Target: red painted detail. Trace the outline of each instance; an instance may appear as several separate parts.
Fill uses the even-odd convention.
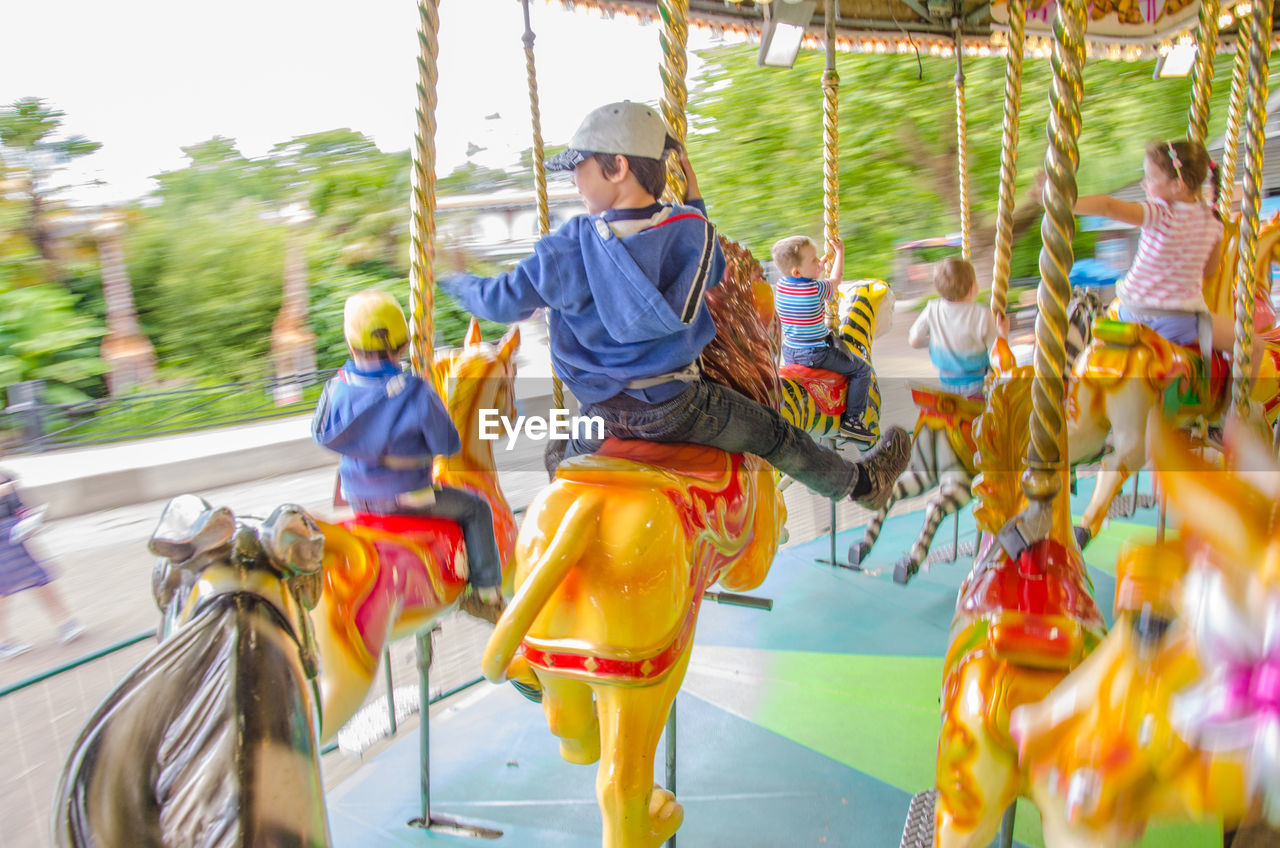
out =
[[[827,415],[840,416],[845,411],[848,378],[835,372],[794,364],[786,364],[779,369],[779,378],[797,381],[812,398],[819,411]]]
[[[970,576],[963,589],[957,611],[976,616],[1004,612],[1016,612],[1034,616],[1071,618],[1086,628],[1101,628],[1105,626],[1092,595],[1081,557],[1054,540],[1043,540],[1031,545],[1015,562],[1000,552],[998,563]]]

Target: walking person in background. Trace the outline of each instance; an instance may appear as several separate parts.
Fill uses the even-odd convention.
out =
[[[60,642],[68,643],[83,634],[84,628],[70,613],[58,592],[52,584],[54,577],[31,553],[26,544],[26,540],[32,530],[21,522],[32,517],[29,509],[24,506],[12,475],[0,468],[0,659],[16,656],[30,650],[32,645],[28,642],[8,637],[7,615],[9,599],[14,595],[29,589],[34,590],[37,597],[57,624]]]

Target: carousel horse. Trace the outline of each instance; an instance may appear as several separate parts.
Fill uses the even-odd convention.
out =
[[[1269,828],[1272,841],[1280,827],[1280,530],[1280,468],[1264,439],[1230,425],[1226,437],[1227,472],[1198,458],[1183,437],[1153,426],[1152,450],[1158,477],[1182,520],[1180,541],[1129,547],[1117,565],[1116,624],[1098,649],[1041,701],[1017,708],[1009,721],[1024,766],[1040,777],[1047,846],[1119,846],[1140,838],[1151,818],[1220,820],[1229,828],[1242,823]]]
[[[1111,451],[1103,457],[1094,492],[1075,532],[1081,547],[1098,534],[1112,502],[1128,477],[1147,463],[1148,412],[1160,408],[1176,427],[1219,428],[1229,404],[1231,362],[1226,354],[1214,353],[1207,363],[1199,350],[1172,344],[1142,325],[1101,319],[1095,324],[1093,341],[1076,364],[1068,387],[1068,443],[1072,465],[1100,455],[1109,436]],[[1237,221],[1227,225],[1220,268],[1204,280],[1205,300],[1215,315],[1231,316],[1239,245]],[[1268,425],[1274,425],[1280,410],[1280,337],[1273,331],[1263,334],[1266,343],[1250,399],[1262,407]],[[1259,236],[1256,259],[1260,292],[1269,297],[1272,258],[1280,258],[1280,217],[1266,224]]]
[[[162,612],[162,641],[116,688],[91,717],[72,750],[61,777],[53,827],[60,846],[120,846],[172,844],[242,845],[271,844],[328,845],[328,833],[318,766],[318,741],[332,737],[359,707],[370,689],[379,658],[390,640],[429,627],[453,610],[467,585],[467,565],[460,527],[449,521],[419,517],[358,515],[342,524],[319,523],[296,506],[281,506],[265,521],[237,518],[188,494],[169,503],[149,547],[160,559],[153,575],[153,589]],[[480,408],[515,414],[511,390],[518,333],[514,328],[497,346],[482,344],[474,323],[465,348],[437,359],[435,375],[465,446],[461,454],[436,466],[438,481],[469,486],[491,499],[501,560],[510,562],[516,525],[497,484],[489,441],[480,440],[476,421]]]
[[[925,561],[936,532],[943,519],[965,506],[971,499],[971,487],[975,475],[973,425],[986,407],[983,397],[968,397],[930,387],[913,386],[910,391],[919,411],[914,433],[911,458],[908,467],[899,478],[889,501],[871,518],[860,541],[852,544],[848,552],[849,562],[856,565],[862,562],[871,550],[894,503],[937,488],[926,504],[924,523],[911,548],[894,566],[894,580],[905,585]],[[1088,344],[1093,320],[1104,309],[1101,300],[1092,289],[1076,288],[1068,306],[1067,361],[1071,363]],[[993,359],[1003,361],[1005,370],[1012,365],[1012,355],[1005,342],[999,341],[992,353]],[[988,373],[995,374],[1003,367],[998,364]]]
[[[837,373],[789,363],[777,370],[783,387],[782,415],[790,422],[816,437],[834,436],[838,433],[841,416],[845,409],[848,378]],[[852,356],[862,359],[870,366],[872,339],[891,329],[894,295],[888,284],[878,280],[861,280],[840,283],[840,321],[838,332],[840,342]],[[869,431],[879,438],[881,394],[873,368],[863,420]]]
[[[933,815],[920,817],[925,832],[902,842],[951,848],[986,846],[998,830],[1004,810],[1018,795],[1034,794],[1029,772],[1021,768],[1007,726],[1011,708],[1043,698],[1100,641],[1106,626],[1092,599],[1092,587],[1071,535],[1065,469],[1062,473],[1062,493],[1055,501],[1052,534],[1010,557],[994,536],[1027,506],[1020,482],[1029,437],[1032,367],[1019,365],[989,383],[987,407],[978,422],[974,439],[978,447],[975,518],[985,542],[960,590],[944,665],[942,719],[937,751],[936,790],[916,796],[912,806],[936,793]]]
[[[653,784],[655,749],[688,664],[699,610],[707,589],[716,582],[735,592],[757,587],[768,573],[786,509],[771,468],[756,456],[730,454],[710,447],[609,439],[595,455],[573,457],[560,464],[556,478],[530,505],[517,541],[514,568],[515,594],[486,646],[481,669],[491,681],[510,679],[539,694],[550,731],[559,738],[562,758],[577,764],[599,763],[596,786],[606,848],[656,848],[675,834],[684,814],[672,793]],[[769,335],[771,316],[756,317],[755,310],[772,307],[771,298],[757,297],[746,274],[736,274],[733,261],[725,280],[707,295],[719,332],[716,343],[753,344],[756,349],[710,360],[743,363],[776,362],[776,336]],[[750,315],[725,316],[725,303],[752,310]],[[771,393],[767,384],[756,395]],[[766,378],[777,381],[770,367]]]

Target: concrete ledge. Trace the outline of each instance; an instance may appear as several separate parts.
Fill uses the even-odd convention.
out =
[[[171,497],[177,495],[335,464],[336,456],[311,441],[308,416],[140,441],[3,459],[4,466],[16,475],[29,503],[48,505],[47,517],[52,519]]]

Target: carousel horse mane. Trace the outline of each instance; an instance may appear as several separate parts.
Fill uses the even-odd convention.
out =
[[[217,587],[192,603],[191,617],[158,645],[102,702],[75,742],[60,780],[54,811],[54,832],[60,846],[180,845],[329,844],[318,766],[315,696],[309,680],[312,665],[309,630],[296,622],[308,590],[290,582],[289,567],[310,578],[304,558],[316,555],[314,537],[301,540],[292,535],[298,529],[311,534],[297,507],[280,507],[265,523],[235,522],[226,509],[212,510],[199,499],[183,496],[202,505],[179,504],[176,510],[194,533],[163,536],[165,519],[151,548],[185,558],[178,562],[163,557],[156,572],[157,600],[168,613],[188,603],[180,589],[193,589],[210,572]],[[284,550],[292,562],[282,571],[275,562]],[[165,512],[172,520],[178,498]],[[188,563],[196,573],[179,577]]]
[[[774,310],[773,296],[760,264],[745,247],[720,235],[719,241],[726,260],[726,271],[721,283],[707,292],[706,301],[717,328],[717,334],[702,352],[703,371],[709,379],[730,387],[772,409],[780,408],[782,390],[776,366],[780,352],[780,324]]]

